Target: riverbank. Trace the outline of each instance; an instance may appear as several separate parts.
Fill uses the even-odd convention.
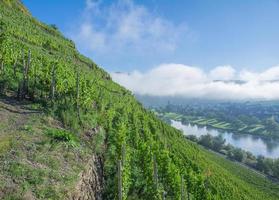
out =
[[[161,118],[165,120],[175,120],[180,121],[184,124],[186,124],[190,123],[190,124],[213,129],[216,129],[222,132],[231,132],[238,135],[248,135],[261,137],[265,139],[279,139],[279,134],[275,134],[268,131],[266,127],[261,123],[249,123],[237,122],[239,123],[225,121],[216,119],[217,118],[210,118],[201,116],[183,115],[178,113],[170,112],[156,112],[155,110],[155,114]]]
[[[235,147],[243,149],[252,153],[253,155],[258,156],[262,155],[263,156],[270,158],[278,158],[279,156],[279,140],[277,139],[266,139],[259,136],[247,135],[243,135],[226,132],[225,131],[221,132],[217,129],[209,129],[204,126],[200,126],[188,124],[184,124],[180,121],[173,120],[172,122],[170,119],[169,123],[172,124],[175,128],[183,130],[184,134],[189,135],[196,135],[194,136],[199,137],[202,135],[206,135],[208,134],[214,136],[212,137],[216,137],[220,135],[226,140],[226,144],[230,144]]]
[[[225,155],[216,151],[210,149],[198,144],[199,146],[205,150],[215,154],[216,155],[221,157],[238,165],[242,167],[244,167],[252,171],[260,176],[264,177],[264,178],[268,179],[274,183],[279,184],[279,180],[278,178],[267,175],[262,172],[261,172],[258,170],[244,163],[234,160],[230,159]],[[194,143],[196,142],[190,141]]]
[[[242,135],[248,135],[260,137],[266,139],[279,139],[279,136],[270,135],[262,134],[266,132],[260,132],[260,130],[264,127],[260,125],[254,125],[254,127],[252,127],[248,128],[247,126],[239,129],[235,129],[230,126],[229,123],[223,122],[218,122],[212,121],[215,119],[210,119],[208,120],[204,119],[186,120],[186,119],[182,117],[182,118],[180,121],[185,125],[189,124],[194,125],[196,125],[202,127],[206,127],[212,129],[216,129],[223,132],[232,132],[233,134]],[[212,122],[214,123],[209,123]]]
[[[187,125],[183,125],[180,121],[176,121],[172,120],[171,125],[176,128],[182,130],[186,138],[196,143],[209,150],[224,156],[226,159],[240,163],[265,175],[267,178],[276,180],[279,179],[279,160],[278,156],[279,148],[279,141],[277,145],[277,150],[275,154],[276,157],[273,159],[258,155],[257,157],[252,153],[262,150],[265,154],[268,153],[268,149],[261,149],[258,141],[254,141],[253,145],[253,140],[248,140],[252,137],[244,138],[234,138],[232,133],[225,133],[221,134],[215,130],[210,130],[208,133],[206,129],[200,129],[196,126]],[[224,138],[228,139],[231,143],[236,140],[234,144],[239,146],[234,146],[231,144],[226,142]],[[246,151],[247,147],[253,147],[254,144],[254,148],[252,152]],[[243,149],[238,147],[242,145]],[[244,147],[246,150],[243,150]]]
[[[270,179],[279,179],[279,140],[273,139],[267,139],[262,137],[249,134],[236,134],[215,128],[208,128],[205,124],[199,125],[194,125],[190,123],[182,123],[183,119],[183,116],[175,113],[156,113],[159,117],[169,123],[174,127],[182,131],[188,139],[202,146],[220,154],[224,156],[226,159],[240,163],[263,174]]]

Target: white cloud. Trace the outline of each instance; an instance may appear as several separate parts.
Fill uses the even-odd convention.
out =
[[[143,6],[135,4],[132,0],[122,0],[114,1],[110,4],[106,4],[102,1],[86,0],[86,7],[84,10],[83,16],[79,23],[74,27],[70,34],[70,36],[77,44],[80,48],[89,52],[96,54],[104,54],[108,55],[111,53],[116,54],[126,52],[144,53],[152,48],[152,52],[170,52],[175,50],[180,39],[188,30],[185,24],[175,24],[157,15]]]
[[[140,94],[145,94],[159,96],[173,96],[177,95],[192,98],[224,99],[233,99],[237,100],[254,99],[264,99],[268,100],[279,99],[279,67],[273,67],[261,72],[252,72],[245,70],[238,72],[233,68],[229,66],[217,67],[209,72],[207,73],[199,68],[197,67],[192,67],[180,64],[164,64],[144,73],[137,71],[135,71],[129,74],[125,73],[112,73],[112,79],[126,87],[135,93]],[[228,80],[239,80],[238,82]]]
[[[212,79],[219,80],[231,80],[235,78],[235,70],[230,66],[221,66],[217,67],[210,71],[209,75]]]
[[[85,1],[86,5],[86,9],[91,10],[92,9],[96,9],[98,7],[99,1],[89,0],[87,0]]]

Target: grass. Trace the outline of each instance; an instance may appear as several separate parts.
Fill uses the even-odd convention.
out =
[[[0,155],[3,153],[7,152],[10,148],[11,146],[11,137],[9,136],[3,136],[1,137],[0,135]]]
[[[264,126],[262,125],[255,125],[253,128],[253,126],[247,131],[250,133],[254,133],[263,129],[264,129]]]
[[[206,121],[210,124],[217,123],[219,122],[215,119],[210,119]]]
[[[231,125],[230,123],[222,122],[224,121],[219,121],[215,119],[209,119],[202,117],[197,117],[185,116],[187,117],[182,116],[190,122],[198,125],[205,126],[211,126],[211,127],[220,129],[229,130],[231,129]],[[175,120],[177,119],[171,118]],[[167,116],[169,116],[168,114]]]
[[[52,142],[64,142],[69,145],[73,147],[79,146],[78,145],[79,142],[77,137],[71,132],[66,130],[60,129],[47,128],[45,132],[46,132],[46,136],[47,135],[51,138]]]
[[[168,118],[170,118],[174,120],[181,120],[182,117],[183,116],[175,113],[167,113],[164,115]]]
[[[222,129],[230,129],[230,125],[231,127],[230,123],[222,122],[217,123],[215,122],[216,123],[212,123],[208,124],[215,128]]]
[[[237,130],[240,132],[241,132],[248,128],[248,127],[249,126],[245,125]]]
[[[79,173],[84,170],[84,166],[88,162],[88,158],[92,155],[92,150],[89,146],[83,145],[82,151],[78,144],[85,142],[78,139],[75,134],[62,128],[59,122],[50,117],[40,113],[22,114],[30,111],[21,108],[21,106],[13,106],[2,102],[1,106],[9,107],[9,110],[3,109],[0,111],[1,127],[4,127],[0,131],[0,199],[21,199],[27,195],[26,199],[36,198],[37,199],[66,199],[65,195],[73,188],[78,180]],[[10,109],[21,111],[19,112],[9,112]]]

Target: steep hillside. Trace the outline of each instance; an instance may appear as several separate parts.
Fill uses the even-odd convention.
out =
[[[28,102],[18,102],[8,98],[1,98],[0,101],[0,164],[0,199],[61,199],[80,196],[84,190],[88,195],[93,194],[97,196],[101,193],[102,185],[102,171],[100,170],[101,160],[100,156],[92,152],[89,146],[80,146],[75,139],[67,140],[61,140],[61,133],[71,136],[71,133],[65,130],[60,122],[47,115],[43,114],[40,105]],[[86,187],[82,186],[82,182],[86,182],[87,178],[89,181]],[[92,134],[102,134],[102,130],[92,132]],[[91,175],[84,179],[84,174]]]
[[[0,199],[117,199],[120,192],[124,199],[163,199],[163,193],[166,199],[256,199],[279,199],[279,187],[259,176],[230,162],[217,157],[186,140],[180,132],[157,119],[152,113],[144,109],[126,89],[113,82],[108,74],[89,59],[79,54],[73,42],[63,37],[55,27],[46,25],[34,19],[23,5],[17,0],[0,0],[0,92],[2,96],[0,107]]]

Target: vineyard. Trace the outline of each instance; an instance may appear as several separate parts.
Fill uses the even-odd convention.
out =
[[[6,145],[3,149],[0,140],[0,162],[6,164],[0,164],[0,199],[19,199],[29,190],[36,199],[66,199],[67,195],[64,190],[70,191],[78,180],[78,175],[83,170],[82,166],[77,166],[78,162],[85,165],[88,157],[92,154],[97,154],[102,159],[104,172],[103,199],[227,199],[233,200],[246,199],[279,199],[279,186],[243,168],[234,166],[230,161],[223,161],[184,138],[180,132],[161,121],[151,112],[144,109],[129,91],[112,81],[110,75],[89,59],[78,53],[73,42],[65,37],[53,26],[46,25],[34,19],[25,7],[18,0],[0,0],[0,92],[3,98],[17,99],[18,102],[29,102],[32,106],[37,106],[45,118],[50,117],[61,123],[60,128],[46,127],[40,121],[39,125],[31,124],[31,128],[26,127],[22,133],[26,140],[18,141],[20,145],[24,144],[29,136],[31,146],[35,148],[34,152],[39,152],[49,144],[42,142],[47,139],[51,145],[56,144],[62,155],[71,152],[78,156],[69,162],[65,158],[65,177],[71,174],[71,179],[63,179],[56,180],[52,172],[61,172],[59,166],[50,165],[46,174],[43,167],[53,152],[45,152],[41,160],[36,160],[36,167],[41,169],[40,173],[33,173],[34,168],[28,167],[24,164],[19,168],[11,158],[10,155],[21,163],[26,159],[33,163],[34,158],[15,153],[17,145]],[[13,181],[17,186],[10,190],[9,183]],[[96,136],[92,137],[92,130],[98,132]],[[62,187],[56,188],[53,180]],[[48,188],[51,193],[41,189]],[[244,172],[244,176],[237,175]],[[39,176],[43,180],[37,181]],[[38,136],[34,136],[37,130]]]

